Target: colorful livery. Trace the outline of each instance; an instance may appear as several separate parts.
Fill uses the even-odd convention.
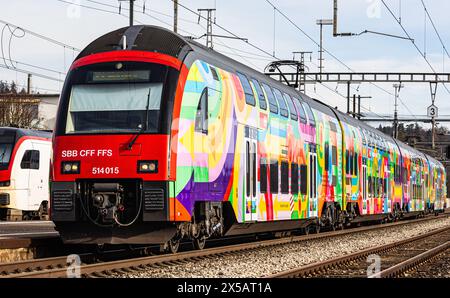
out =
[[[102,36],[84,49],[74,62],[66,80],[60,102],[53,145],[52,218],[65,243],[167,243],[170,250],[176,250],[179,241],[184,238],[192,239],[197,248],[202,248],[206,238],[215,236],[340,227],[355,220],[396,218],[408,213],[435,211],[442,207],[445,196],[445,170],[439,162],[334,109],[225,56],[163,28],[148,26],[134,26],[120,29]]]

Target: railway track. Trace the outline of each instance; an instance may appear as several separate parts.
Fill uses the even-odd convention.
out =
[[[266,276],[268,278],[293,278],[330,277],[334,278],[345,277],[391,278],[401,276],[410,269],[436,256],[450,247],[450,227],[445,227],[422,235],[392,243],[371,248],[325,261],[315,263],[289,270]],[[375,267],[370,264],[380,264],[381,271],[367,273]]]
[[[322,239],[370,231],[432,220],[436,217],[429,217],[423,219],[398,222],[381,225],[362,227],[353,229],[291,237],[231,245],[199,250],[183,252],[175,254],[156,255],[145,257],[119,260],[108,262],[96,262],[89,264],[82,263],[79,267],[79,276],[84,277],[104,277],[112,275],[116,275],[149,269],[182,264],[186,262],[230,255],[234,255],[270,247],[316,239]],[[0,273],[3,272],[3,277],[28,278],[48,278],[67,277],[69,267],[64,263],[67,257],[54,258],[54,262],[52,265],[52,258],[41,260],[25,261],[13,263],[0,264]]]

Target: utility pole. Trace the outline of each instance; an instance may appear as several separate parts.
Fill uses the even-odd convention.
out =
[[[398,101],[400,90],[400,89],[404,87],[404,85],[400,83],[401,84],[394,84],[393,86],[395,89],[395,96],[394,111],[393,136],[396,140],[398,137]]]
[[[178,17],[178,0],[174,0],[174,32],[177,33]]]
[[[324,66],[323,65],[324,58],[323,60],[323,26],[326,25],[333,25],[333,20],[325,19],[320,19],[316,21],[317,26],[318,25],[320,25],[320,35],[319,54],[319,73],[321,74],[323,70]]]
[[[298,71],[299,75],[299,91],[303,93],[307,92],[306,91],[306,85],[305,81],[306,81],[305,69],[307,68],[305,65],[305,55],[308,54],[310,55],[310,61],[312,52],[310,51],[299,51],[297,52],[293,52],[293,61],[295,61],[295,54],[300,54],[300,63]]]
[[[338,33],[338,5],[337,0],[333,0],[334,5],[333,6],[333,35],[334,37],[341,36],[354,36],[357,34],[351,33]]]
[[[31,89],[32,75],[30,74],[28,74],[27,81],[27,94],[31,94]]]
[[[200,23],[201,13],[204,11],[208,12],[207,13],[207,26],[206,41],[206,45],[207,47],[212,49],[213,47],[213,43],[212,36],[213,38],[212,30],[212,26],[213,22],[212,15],[216,10],[217,9],[198,9],[199,14],[198,23]],[[214,18],[214,22],[215,24],[215,20]]]
[[[134,20],[134,4],[135,0],[117,0],[120,2],[125,1],[129,1],[129,26],[133,26]],[[120,11],[120,6],[119,8],[119,13]]]

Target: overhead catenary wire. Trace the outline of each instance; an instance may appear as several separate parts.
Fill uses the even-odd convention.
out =
[[[282,15],[286,20],[290,23],[304,35],[312,42],[316,45],[320,47],[320,43],[318,42],[312,37],[293,21],[283,12],[269,0],[266,0],[266,2]],[[333,58],[346,68],[348,70],[354,73],[355,71],[339,58],[331,52],[325,48],[322,47],[323,51],[327,53]],[[378,85],[372,82],[370,84],[374,86],[378,89],[394,97],[393,93]],[[412,116],[415,117],[414,115],[404,102],[403,102],[400,97],[399,99],[401,103]]]
[[[228,29],[214,21],[213,25],[219,28],[232,36],[242,40],[244,42],[250,46],[265,54],[278,60],[282,60],[260,47],[252,43],[247,40],[243,40],[239,36]],[[203,16],[185,5],[178,2],[178,5],[183,8],[200,18],[207,20],[206,17]],[[335,93],[341,97],[346,99],[347,97],[343,95],[337,91],[323,83],[324,82],[317,82],[332,92]],[[349,69],[351,70],[347,65],[336,57],[336,59],[337,59]],[[361,108],[367,111],[371,111],[370,110],[363,106],[361,106]],[[385,90],[385,92],[390,93],[388,94],[394,95],[392,94]],[[381,116],[375,113],[373,113],[382,118]],[[173,2],[175,0],[168,0]],[[280,12],[279,9],[278,12]],[[312,38],[311,39],[314,41]]]
[[[411,39],[412,39],[411,36],[401,22],[399,22],[397,18],[391,9],[386,3],[385,0],[380,0],[391,15],[399,25],[405,34]],[[422,57],[428,65],[433,72],[436,73],[436,71],[435,69],[427,58],[425,54],[421,51],[417,44],[413,41],[412,42],[412,43],[414,47]],[[450,91],[446,85],[444,84],[446,83],[441,82],[444,87],[449,94],[450,92]]]

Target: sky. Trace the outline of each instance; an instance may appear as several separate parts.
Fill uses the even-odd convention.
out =
[[[81,50],[96,38],[108,32],[128,25],[128,2],[123,0],[121,14],[119,14],[119,0],[0,0],[1,52],[0,57],[0,80],[26,85],[27,76],[19,70],[32,71],[55,80],[33,76],[33,87],[40,93],[58,93],[61,89],[65,75],[78,52],[68,47],[55,44],[33,35],[30,31]],[[364,34],[352,37],[332,37],[332,26],[324,26],[324,47],[328,52],[324,54],[324,72],[349,72],[347,67],[359,72],[433,72],[414,44],[424,53],[436,72],[450,72],[450,57],[446,54],[440,41],[425,13],[422,0],[376,0],[339,0],[338,31],[357,33],[368,30],[405,37],[403,30],[397,21],[401,18],[401,23],[414,41],[372,34]],[[261,72],[274,57],[269,56],[274,53],[278,59],[292,59],[292,51],[312,51],[311,59],[307,57],[306,64],[310,72],[317,72],[319,28],[316,24],[316,19],[331,19],[333,14],[333,0],[179,0],[180,4],[195,11],[199,8],[216,8],[215,22],[240,37],[248,39],[249,43],[240,40],[213,38],[214,49]],[[373,115],[392,115],[394,108],[394,89],[391,83],[364,84],[352,86],[352,93],[373,97],[362,101],[362,112]],[[136,23],[156,25],[172,29],[173,19],[173,2],[169,0],[136,0]],[[405,84],[400,93],[399,115],[411,118],[411,114],[426,116],[426,109],[431,103],[429,84]],[[450,0],[423,0],[445,46],[450,47],[450,18],[446,15],[450,8]],[[342,111],[346,111],[346,99],[335,92],[346,95],[347,86],[326,82],[327,88],[320,84],[308,85],[306,93]],[[198,16],[180,6],[179,11],[179,34],[198,37],[206,32],[206,21],[202,19],[198,24]],[[450,115],[450,83],[446,88],[441,84],[437,88],[436,103],[440,116]],[[230,35],[214,25],[213,34]],[[330,53],[343,62],[345,66],[332,57]],[[387,10],[384,3],[389,7],[394,16]],[[283,17],[281,13],[287,16],[292,22]],[[277,7],[277,12],[268,2]],[[5,22],[16,26],[5,26]],[[145,15],[142,9],[145,3]],[[24,28],[26,32],[15,27]]]

